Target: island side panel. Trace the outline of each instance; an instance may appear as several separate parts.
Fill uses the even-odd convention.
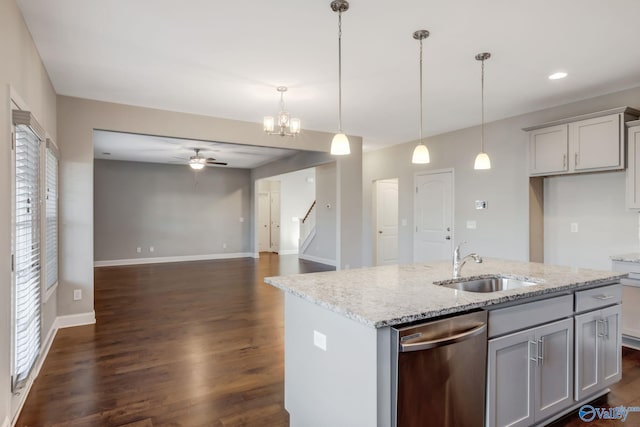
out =
[[[290,413],[290,427],[321,427],[332,426],[369,427],[379,425],[377,421],[377,392],[378,388],[377,367],[377,330],[354,321],[290,294],[285,293],[285,408]],[[326,336],[326,352],[314,345],[314,330]]]

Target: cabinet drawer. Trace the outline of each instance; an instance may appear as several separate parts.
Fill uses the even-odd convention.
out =
[[[573,315],[573,295],[562,296],[504,308],[489,311],[489,318],[488,323],[489,327],[488,334],[489,338],[528,328]]]
[[[622,300],[622,286],[619,284],[586,290],[584,291],[579,291],[575,293],[575,312],[581,312],[615,304],[620,304]]]

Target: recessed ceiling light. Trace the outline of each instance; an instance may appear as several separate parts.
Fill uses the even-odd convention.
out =
[[[563,79],[563,78],[567,77],[568,74],[565,72],[557,72],[552,74],[547,77],[551,80]]]

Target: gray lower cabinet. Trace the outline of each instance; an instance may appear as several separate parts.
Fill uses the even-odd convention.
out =
[[[621,305],[615,305],[610,307],[585,313],[575,316],[575,349],[576,353],[575,364],[576,385],[575,397],[577,401],[590,396],[621,379]]]
[[[490,340],[488,344],[487,399],[487,426],[529,426],[557,413],[572,404],[573,374],[573,318],[566,319]]]

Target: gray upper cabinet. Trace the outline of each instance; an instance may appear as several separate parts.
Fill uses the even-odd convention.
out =
[[[530,156],[530,171],[531,175],[545,175],[563,173],[568,170],[567,162],[568,144],[568,129],[566,125],[560,125],[536,130],[529,132]]]
[[[640,209],[640,120],[628,123],[630,126],[628,130],[628,166],[626,178],[626,200],[627,208],[632,209]]]
[[[624,130],[625,122],[637,118],[640,111],[627,107],[620,108],[557,121],[531,127],[523,129],[529,134],[529,163],[531,176],[541,176],[574,173],[625,169],[625,134]]]

